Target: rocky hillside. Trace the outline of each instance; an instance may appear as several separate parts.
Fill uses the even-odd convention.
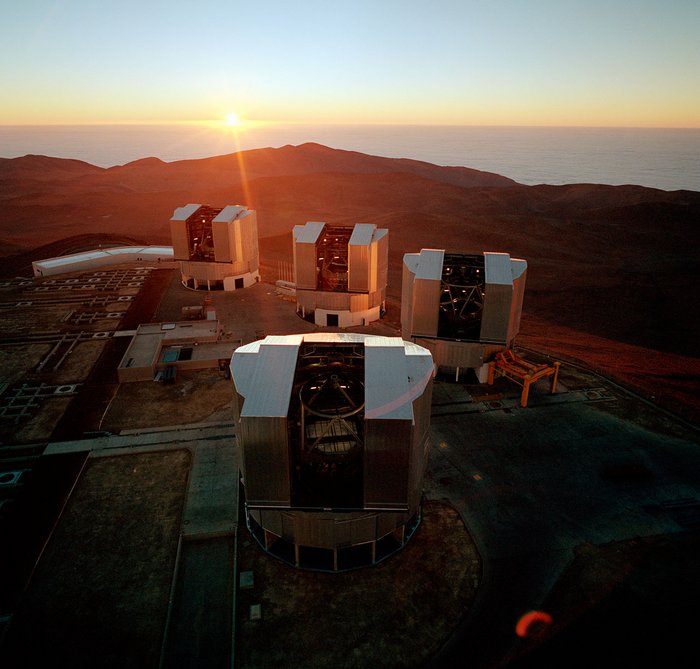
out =
[[[215,205],[241,203],[257,210],[265,279],[274,280],[278,260],[291,260],[291,228],[312,219],[351,225],[362,221],[390,229],[390,295],[399,298],[402,254],[430,246],[465,252],[504,251],[529,262],[525,314],[582,332],[655,351],[684,355],[696,361],[700,332],[695,297],[700,278],[699,248],[700,192],[666,191],[641,187],[587,184],[525,186],[498,175],[460,167],[442,167],[418,161],[378,157],[309,144],[170,163],[150,157],[106,170],[80,161],[36,156],[0,160],[0,246],[7,257],[67,238],[132,239],[153,244],[169,244],[168,220],[176,207],[192,202]],[[18,265],[6,257],[5,266],[11,274]]]

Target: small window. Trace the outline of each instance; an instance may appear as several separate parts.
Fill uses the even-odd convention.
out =
[[[172,349],[163,352],[161,359],[162,362],[167,363],[172,363],[176,362],[179,358],[180,351],[177,349]]]
[[[338,314],[327,314],[327,326],[338,326],[339,324],[339,318]]]

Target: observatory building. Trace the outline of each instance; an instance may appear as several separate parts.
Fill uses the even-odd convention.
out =
[[[295,226],[293,230],[294,269],[296,289],[297,311],[303,318],[313,321],[316,325],[346,327],[366,324],[379,319],[384,314],[387,281],[388,259],[388,229],[379,229],[373,224],[358,224],[353,227],[332,226],[322,222],[308,222],[302,226]]]
[[[175,210],[170,223],[174,259],[180,261],[182,284],[191,289],[230,291],[247,287],[259,281],[259,256],[256,212],[239,205],[230,205],[220,208],[197,204],[189,204]]]
[[[488,361],[496,353],[510,347],[519,329],[527,266],[527,261],[512,258],[506,253],[459,254],[436,249],[422,249],[420,253],[405,254],[403,264],[401,314],[402,335],[404,339],[417,343],[431,351],[436,365],[441,371],[454,372],[457,379],[461,370],[473,369],[481,382],[486,382],[488,375]]]
[[[245,507],[248,527],[265,550],[296,566],[336,571],[373,564],[402,547],[419,523],[423,478],[427,461],[433,366],[429,351],[399,338],[340,333],[316,333],[301,335],[270,336],[236,348],[231,361],[236,427],[239,442],[240,468],[245,491]]]

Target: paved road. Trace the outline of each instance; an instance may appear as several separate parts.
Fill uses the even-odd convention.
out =
[[[602,389],[589,395],[598,399],[589,402],[587,392],[567,393],[563,386],[558,399],[536,394],[525,410],[512,403],[491,411],[488,403],[473,403],[463,385],[436,383],[431,431],[434,442],[425,486],[428,498],[447,499],[458,508],[480,551],[484,565],[484,577],[477,602],[445,654],[436,660],[433,667],[469,666],[475,668],[505,666],[517,651],[519,638],[514,633],[518,618],[528,611],[540,608],[552,585],[574,557],[574,547],[587,542],[599,544],[631,538],[678,532],[687,529],[673,513],[658,513],[676,499],[700,503],[700,453],[696,434],[689,432],[685,438],[652,431],[604,410],[621,401],[618,390]]]
[[[476,402],[463,384],[435,383],[431,429],[433,443],[425,484],[427,498],[448,500],[459,510],[480,551],[485,571],[476,603],[453,640],[432,666],[441,669],[468,665],[474,669],[505,666],[520,648],[514,629],[521,614],[541,607],[553,584],[571,562],[576,547],[587,542],[594,544],[683,531],[687,527],[679,514],[673,512],[674,503],[700,506],[700,452],[697,432],[677,430],[673,432],[643,428],[644,421],[621,418],[626,412],[614,410],[628,400],[622,391],[591,375],[589,389],[568,390],[562,381],[555,397],[535,387],[527,409],[520,408],[512,388],[504,400]],[[88,449],[109,454],[140,446],[151,448],[191,445],[195,453],[189,497],[184,514],[188,538],[232,536],[237,518],[233,503],[235,472],[228,452],[233,440],[232,424],[183,426],[49,445],[46,454]],[[210,543],[186,548],[170,630],[175,630],[188,617],[203,614],[203,600],[192,578],[205,578],[225,610],[229,585],[205,575],[231,572],[226,551],[217,538]],[[190,639],[188,653],[201,658],[221,643],[219,633]]]

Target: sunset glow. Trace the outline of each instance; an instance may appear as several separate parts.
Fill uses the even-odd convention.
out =
[[[228,126],[233,127],[237,127],[241,125],[241,119],[237,113],[233,112],[229,112],[226,117],[226,122]]]
[[[13,65],[0,70],[3,99],[0,124],[184,123],[218,118],[230,128],[249,127],[249,122],[375,124],[632,126],[700,127],[700,42],[697,38],[700,4],[695,0],[678,0],[671,4],[642,0],[633,6],[620,0],[590,4],[557,0],[494,2],[440,0],[435,6],[415,0],[376,2],[290,4],[276,0],[264,4],[212,1],[205,11],[198,5],[173,6],[161,0],[145,4],[127,0],[108,13],[97,3],[80,0],[59,6],[43,0],[29,3],[6,3],[0,13],[5,32],[0,47],[4,61]],[[226,24],[241,27],[225,41],[211,37]],[[175,45],[200,35],[195,48],[180,49]],[[253,45],[248,36],[264,33],[264,43]]]

